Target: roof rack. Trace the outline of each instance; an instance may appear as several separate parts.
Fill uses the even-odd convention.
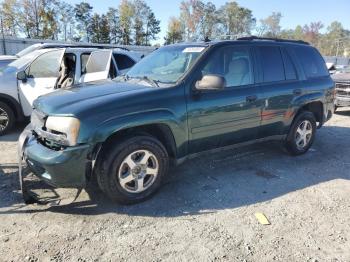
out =
[[[116,45],[106,44],[82,44],[76,43],[78,44],[73,43],[70,47],[89,48],[106,49],[119,49],[127,51],[131,51],[128,48]]]
[[[297,43],[301,44],[310,45],[309,43],[301,40],[291,40],[287,39],[271,38],[264,37],[250,36],[246,36],[248,37],[243,37],[237,38],[237,40],[241,40],[252,41],[256,40],[271,41],[293,43]]]

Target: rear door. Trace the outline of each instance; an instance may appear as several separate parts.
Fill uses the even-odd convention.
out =
[[[190,153],[195,153],[216,148],[222,147],[255,139],[260,123],[261,102],[259,96],[259,88],[255,83],[255,74],[254,57],[250,46],[229,46],[219,47],[210,54],[197,73],[199,79],[205,75],[212,74],[224,76],[228,85],[222,90],[195,91],[193,86],[188,98],[188,121],[190,140]]]
[[[81,77],[80,82],[88,82],[106,79],[109,78],[111,67],[113,66],[111,62],[112,60],[112,50],[99,50],[91,53],[85,67],[85,69],[82,76]]]
[[[260,68],[259,72],[261,84],[260,84],[263,106],[261,116],[261,127],[258,136],[260,138],[278,135],[283,135],[287,130],[286,124],[290,119],[293,113],[292,102],[296,97],[301,95],[302,91],[302,85],[298,78],[296,67],[287,49],[276,45],[256,46]]]
[[[27,80],[25,81],[18,80],[19,95],[24,114],[27,116],[31,115],[33,101],[40,96],[54,91],[59,75],[60,68],[65,51],[65,49],[58,49],[56,50],[51,50],[44,53],[39,56],[29,65],[25,71],[27,76]]]

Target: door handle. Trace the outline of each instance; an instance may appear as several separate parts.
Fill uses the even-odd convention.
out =
[[[294,89],[293,92],[294,95],[298,95],[297,96],[302,94],[302,90],[300,89]]]
[[[247,96],[246,99],[247,102],[249,103],[253,102],[257,100],[257,96],[255,95],[250,95],[252,96]]]

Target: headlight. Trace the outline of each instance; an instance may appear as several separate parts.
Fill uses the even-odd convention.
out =
[[[80,125],[80,121],[77,119],[73,117],[61,117],[49,116],[46,121],[45,128],[46,126],[46,131],[52,134],[49,138],[60,144],[68,146],[73,146],[77,144],[78,134],[79,136]]]

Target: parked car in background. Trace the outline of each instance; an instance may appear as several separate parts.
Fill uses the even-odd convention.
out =
[[[335,90],[336,94],[335,103],[335,110],[339,107],[349,107],[350,105],[350,69],[348,69],[348,70],[341,73],[337,73],[332,75],[332,77],[335,83]]]
[[[38,43],[30,46],[17,53],[16,55],[0,55],[0,68],[5,66],[17,59],[26,55],[36,50],[52,48],[66,48],[70,47],[81,48],[90,48],[107,49],[116,48],[115,46],[106,44],[94,44],[74,43]],[[118,49],[122,49],[127,51],[131,51],[126,48],[122,47],[118,47]]]
[[[6,66],[15,60],[18,59],[16,56],[8,55],[1,55],[0,58],[0,69]]]
[[[89,84],[72,92],[63,90],[38,98],[35,102],[31,123],[21,136],[20,141],[24,159],[33,173],[46,182],[57,187],[84,187],[95,175],[102,191],[112,199],[121,203],[134,203],[144,200],[156,191],[167,174],[169,163],[180,163],[184,160],[202,153],[215,151],[249,143],[273,140],[283,141],[291,155],[305,154],[314,142],[317,127],[321,127],[332,115],[334,108],[334,83],[319,52],[305,42],[251,37],[232,41],[190,43],[165,46],[153,52],[138,63],[124,76]]]
[[[324,56],[327,66],[333,72],[331,72],[332,74],[341,73],[349,69],[350,67],[350,58],[344,57],[328,56]]]
[[[116,77],[118,75],[123,74],[142,58],[142,54],[122,49],[105,49],[101,50],[94,48],[68,47],[70,48],[49,48],[36,50],[25,55],[14,61],[4,68],[0,69],[0,135],[4,134],[12,127],[16,120],[20,120],[31,115],[33,101],[40,96],[62,88],[69,88],[76,84]]]
[[[5,66],[21,57],[26,55],[36,50],[50,48],[66,47],[67,45],[68,44],[44,43],[38,43],[30,46],[17,53],[16,55],[0,55],[0,68]]]

